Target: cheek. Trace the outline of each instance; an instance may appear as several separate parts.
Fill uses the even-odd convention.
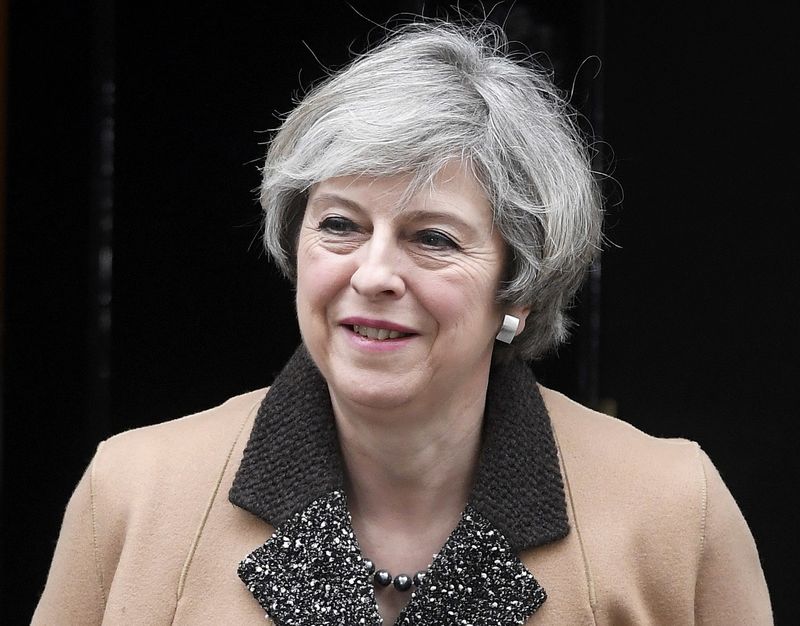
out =
[[[468,326],[477,332],[481,326],[494,327],[495,318],[499,318],[500,305],[496,304],[496,289],[497,281],[488,276],[452,275],[450,277],[427,281],[424,291],[424,306],[438,321],[441,326],[455,329]]]
[[[323,307],[349,283],[350,275],[348,265],[341,256],[329,254],[317,247],[303,249],[298,256],[297,269],[297,296],[298,314],[316,311],[319,307]]]

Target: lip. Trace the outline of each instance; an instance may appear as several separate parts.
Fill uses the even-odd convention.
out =
[[[353,316],[342,319],[338,324],[345,326],[350,326],[357,325],[390,330],[410,335],[414,335],[418,334],[414,329],[388,321],[362,317]]]

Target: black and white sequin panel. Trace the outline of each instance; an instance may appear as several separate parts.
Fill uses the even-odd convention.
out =
[[[336,491],[321,498],[280,526],[269,540],[240,562],[239,575],[264,609],[278,626],[318,626],[322,624],[377,625],[382,623],[376,604],[375,595],[352,528],[344,494]],[[458,525],[432,563],[425,577],[396,622],[399,626],[499,626],[521,624],[543,604],[547,594],[512,550],[502,533],[471,506],[467,506]]]
[[[493,626],[521,624],[541,606],[547,597],[545,591],[511,549],[505,537],[471,506],[467,506],[458,525],[440,552],[434,559],[423,581],[398,619],[397,624],[403,626],[453,625],[464,626]]]
[[[278,626],[319,626],[323,624],[376,625],[381,623],[372,587],[355,538],[343,494],[337,490],[319,499],[280,526],[267,542],[242,560],[239,567],[239,575],[264,609]]]

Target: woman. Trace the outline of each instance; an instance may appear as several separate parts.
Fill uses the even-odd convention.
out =
[[[522,359],[536,359],[565,338],[564,312],[601,242],[599,196],[570,113],[542,71],[504,56],[500,31],[439,24],[410,25],[308,94],[285,121],[269,147],[262,185],[266,245],[276,263],[295,284],[302,345],[269,389],[246,394],[202,414],[120,435],[102,443],[70,503],[35,623],[256,623],[266,615],[276,624],[601,624],[770,623],[769,599],[752,537],[735,503],[706,455],[691,441],[655,439],[538,385]]]

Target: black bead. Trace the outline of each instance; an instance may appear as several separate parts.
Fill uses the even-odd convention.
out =
[[[374,563],[369,559],[364,559],[363,561],[364,565],[367,570],[368,574],[370,574],[374,573],[375,569]]]
[[[378,570],[374,575],[374,581],[378,584],[385,587],[390,585],[392,582],[392,577],[388,571],[384,570]]]
[[[414,575],[413,579],[413,583],[415,587],[419,587],[421,584],[425,576],[426,575],[424,571],[419,571]]]
[[[395,577],[393,583],[395,588],[399,591],[406,591],[410,589],[412,582],[410,577],[404,574],[400,574]]]

